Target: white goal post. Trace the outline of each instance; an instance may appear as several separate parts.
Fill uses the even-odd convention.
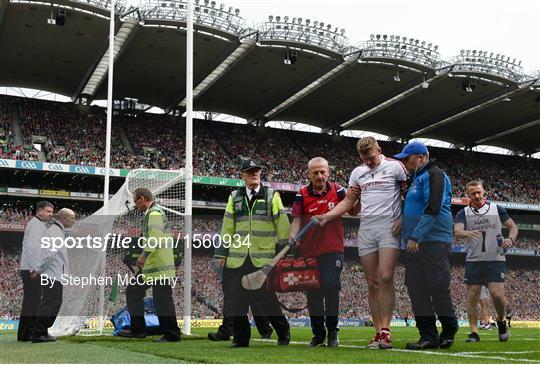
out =
[[[106,320],[119,309],[125,306],[125,288],[118,285],[115,279],[118,274],[129,275],[129,268],[122,262],[127,250],[117,246],[104,249],[92,247],[76,247],[68,249],[69,275],[75,278],[105,278],[103,284],[91,283],[87,285],[65,285],[63,289],[63,302],[57,319],[49,331],[53,336],[62,336],[79,334],[88,335],[101,335],[105,328]],[[97,237],[104,241],[107,235],[120,234],[124,237],[139,237],[144,214],[135,208],[132,195],[136,188],[147,188],[153,193],[155,202],[165,209],[172,230],[175,236],[179,233],[185,233],[187,219],[185,209],[186,178],[184,169],[178,170],[136,169],[129,172],[123,185],[109,201],[107,208],[102,208],[91,215],[76,223],[69,232],[69,236],[78,237]],[[185,310],[190,307],[190,303],[183,299],[184,318],[190,318],[192,314]],[[113,286],[118,300],[115,304],[109,300]],[[184,289],[191,293],[191,282],[184,283]],[[174,298],[177,303],[182,298]],[[192,300],[190,295],[185,297]]]

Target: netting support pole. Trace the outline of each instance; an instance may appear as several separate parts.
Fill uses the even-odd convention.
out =
[[[185,211],[186,237],[184,259],[184,317],[183,332],[188,335],[191,334],[191,261],[192,257],[191,252],[192,220],[192,198],[193,164],[193,121],[192,117],[193,111],[193,5],[192,0],[187,0],[187,32],[186,37],[187,41],[186,48],[186,163],[185,170],[186,174],[185,189]]]
[[[114,54],[115,19],[115,0],[110,0],[110,7],[109,40],[108,69],[107,102],[106,135],[105,162],[104,192],[103,205],[105,214],[108,215],[109,190],[110,170],[110,155],[111,145],[112,123],[112,112],[113,108],[112,104],[113,96],[113,76]],[[105,288],[102,284],[99,289],[99,311],[98,324],[100,333],[102,332],[104,325],[104,305],[104,292]],[[103,263],[103,276],[105,273],[105,266]]]

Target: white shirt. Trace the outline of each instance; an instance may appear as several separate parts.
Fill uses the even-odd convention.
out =
[[[373,169],[363,165],[356,167],[351,174],[349,182],[349,186],[355,186],[360,187],[361,191],[360,196],[360,227],[364,228],[368,228],[391,225],[395,220],[401,216],[402,197],[401,192],[400,183],[406,181],[407,177],[406,170],[402,163],[397,160],[387,158],[381,154],[381,163]]]
[[[68,262],[68,254],[66,245],[62,245],[57,251],[53,251],[49,248],[42,248],[41,262],[37,270],[38,273],[45,275],[57,281],[60,281],[62,274],[67,274],[69,269]],[[45,234],[48,237],[58,237],[65,239],[66,235],[65,228],[60,222],[56,221],[48,228]]]
[[[25,228],[23,240],[20,266],[20,270],[27,270],[32,271],[37,269],[41,259],[41,239],[45,234],[47,227],[46,223],[36,216],[30,219]]]
[[[246,190],[246,195],[250,200],[253,197],[251,191],[254,190],[255,190],[256,193],[255,194],[256,196],[259,192],[261,187],[261,185],[258,185],[257,188],[253,189],[251,189],[247,187],[245,188]]]

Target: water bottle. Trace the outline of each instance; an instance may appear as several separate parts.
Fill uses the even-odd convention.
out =
[[[500,233],[498,233],[496,237],[498,246],[498,252],[500,255],[504,255],[506,253],[506,249],[504,249],[501,247],[503,243],[504,239],[503,235]]]

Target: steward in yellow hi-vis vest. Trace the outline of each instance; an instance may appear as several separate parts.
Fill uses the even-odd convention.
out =
[[[142,274],[145,278],[158,278],[163,277],[174,278],[176,275],[174,261],[173,248],[172,246],[173,242],[167,216],[161,207],[154,202],[147,210],[143,221],[142,234],[143,240],[141,240],[143,251],[143,256],[146,252],[147,259],[142,269]]]
[[[278,345],[288,345],[290,341],[290,334],[289,323],[282,313],[280,305],[275,294],[266,291],[264,287],[258,290],[250,291],[243,288],[241,282],[243,276],[255,272],[268,263],[275,257],[278,246],[287,244],[290,231],[290,224],[279,194],[272,189],[261,185],[261,179],[262,164],[254,160],[245,160],[241,166],[242,178],[245,183],[245,187],[233,191],[229,197],[222,224],[220,245],[216,248],[214,256],[217,262],[218,267],[223,269],[223,288],[230,296],[229,304],[224,309],[224,317],[234,317],[234,335],[232,347],[249,347],[251,328],[247,315],[249,307],[259,305],[270,321],[278,336]]]
[[[151,287],[155,307],[163,337],[154,342],[173,342],[180,341],[180,332],[177,322],[171,287],[177,284],[174,262],[173,249],[174,242],[171,238],[167,217],[163,209],[155,203],[151,191],[144,188],[138,188],[133,193],[133,200],[138,210],[145,212],[142,228],[142,233],[139,243],[143,250],[142,254],[137,260],[137,266],[140,270],[130,281],[126,289],[127,304],[131,319],[131,329],[119,331],[119,336],[133,338],[146,338],[146,325],[144,317],[144,299],[147,289]]]

